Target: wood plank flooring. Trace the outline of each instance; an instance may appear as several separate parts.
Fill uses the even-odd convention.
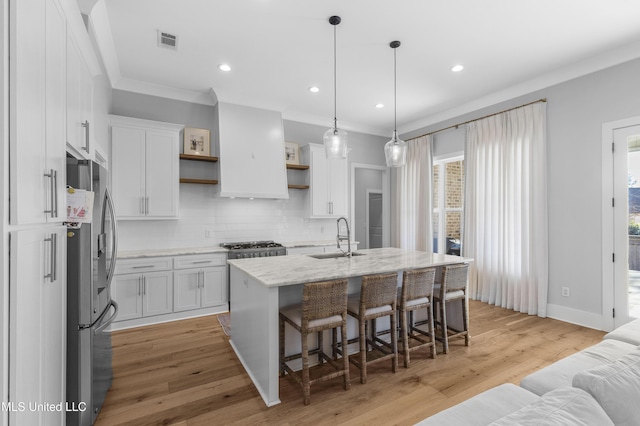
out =
[[[281,404],[267,409],[234,353],[215,316],[211,316],[113,332],[113,358],[114,380],[95,426],[130,425],[170,425],[185,426],[208,425],[323,425],[409,425],[496,385],[507,382],[518,383],[526,375],[542,367],[600,341],[604,333],[555,320],[538,318],[470,300],[471,346],[465,347],[462,339],[452,340],[448,355],[441,354],[441,345],[435,361],[425,351],[412,352],[411,367],[405,370],[400,360],[397,374],[391,373],[390,363],[375,364],[368,371],[368,384],[360,385],[358,368],[351,368],[352,390],[343,391],[341,378],[311,386],[311,405],[303,406],[300,388],[289,378],[280,379]]]

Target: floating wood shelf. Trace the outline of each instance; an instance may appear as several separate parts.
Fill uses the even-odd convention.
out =
[[[218,180],[199,179],[185,178],[180,178],[180,183],[184,183],[203,184],[214,185],[218,184]]]
[[[286,168],[288,169],[297,170],[305,170],[309,169],[309,166],[307,165],[300,165],[290,164],[286,164]]]
[[[308,189],[310,188],[309,185],[301,185],[289,184],[288,187],[290,189]]]
[[[195,161],[216,162],[217,162],[219,158],[218,157],[210,156],[191,155],[187,154],[180,154],[179,157],[181,159]]]

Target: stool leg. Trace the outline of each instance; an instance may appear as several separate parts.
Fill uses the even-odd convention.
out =
[[[360,380],[362,384],[366,384],[366,347],[367,349],[366,342],[366,330],[365,325],[366,321],[360,317],[359,322],[359,331],[360,361],[361,365],[360,372]]]
[[[392,360],[392,372],[395,373],[397,372],[398,358],[397,337],[397,333],[391,331],[390,336],[393,355]],[[390,315],[390,322],[391,330],[394,331],[397,329],[397,324],[395,312]]]
[[[448,338],[448,334],[446,312],[446,300],[440,300],[440,312],[441,318],[440,320],[442,336],[443,344],[443,351],[446,355],[449,351]]]
[[[351,385],[350,381],[349,366],[349,360],[347,348],[348,343],[347,342],[347,334],[346,319],[341,327],[341,331],[342,337],[341,335],[342,345],[342,352],[344,367],[344,386],[345,390],[349,390]]]
[[[332,357],[335,361],[337,358],[337,348],[338,346],[336,329],[335,328],[331,330],[332,338]]]
[[[407,312],[403,307],[400,312],[400,318],[401,326],[400,324],[401,332],[402,342],[404,358],[404,367],[409,369],[410,358],[409,353],[409,349],[408,334],[410,331],[410,326],[407,322]]]
[[[464,329],[466,333],[465,336],[465,346],[469,346],[470,339],[469,332],[469,328],[468,307],[468,300],[466,297],[462,299],[463,309],[463,315]]]
[[[310,381],[308,351],[309,353],[308,342],[308,335],[301,332],[302,344],[302,359],[303,363],[302,372],[302,383],[304,399],[304,405],[310,405]]]
[[[436,358],[437,349],[436,344],[436,340],[433,309],[433,305],[432,303],[427,308],[428,312],[429,328],[429,332],[431,339],[432,344],[431,349],[431,354],[432,360]]]
[[[324,361],[323,357],[321,355],[324,349],[323,346],[323,331],[319,331],[318,333],[317,331],[317,342],[319,350],[318,355],[318,365],[322,365]]]

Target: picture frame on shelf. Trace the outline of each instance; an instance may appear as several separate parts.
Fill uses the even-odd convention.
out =
[[[285,164],[300,165],[300,148],[298,143],[292,142],[285,142]]]
[[[206,156],[210,156],[210,130],[206,129],[184,127],[184,142],[183,144],[184,154]]]

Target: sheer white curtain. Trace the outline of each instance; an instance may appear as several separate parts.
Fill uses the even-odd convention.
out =
[[[546,316],[548,284],[548,236],[546,162],[546,103],[538,103],[470,123],[467,128],[465,217],[464,224],[463,256],[473,258],[469,279],[470,297],[496,305],[533,315]]]
[[[407,141],[407,164],[396,171],[396,202],[395,207],[396,219],[396,246],[400,248],[432,252],[432,178],[432,136],[428,135]]]

